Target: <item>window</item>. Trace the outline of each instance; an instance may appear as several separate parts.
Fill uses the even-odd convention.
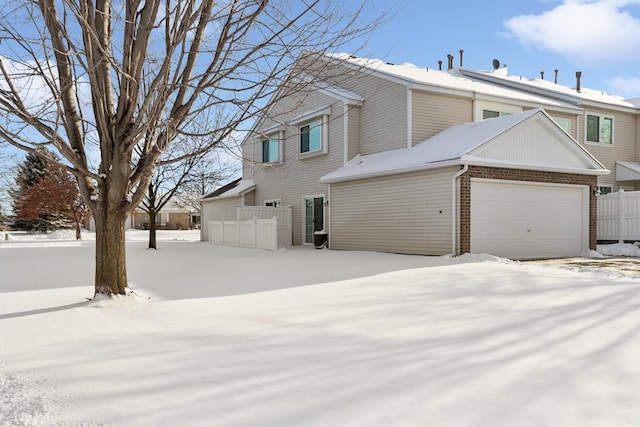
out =
[[[305,125],[300,127],[300,153],[305,153],[318,151],[322,149],[322,120],[318,119],[311,122]]]
[[[271,163],[279,161],[279,139],[277,135],[275,135],[263,140],[262,141],[262,161],[265,163]]]
[[[162,212],[164,213],[157,213],[155,218],[156,224],[161,225],[167,224],[169,220],[169,214],[166,212]]]
[[[291,119],[289,124],[297,126],[299,135],[298,150],[298,158],[302,159],[328,153],[328,147],[329,119],[331,112],[331,106],[325,106],[317,109],[306,111]]]
[[[483,109],[483,120],[487,119],[500,117],[503,116],[509,115],[512,113],[490,110]]]
[[[571,122],[569,119],[563,118],[553,118],[553,119],[559,126],[569,134],[570,134]]]
[[[598,191],[600,195],[603,195],[608,194],[612,192],[612,186],[610,185],[601,185],[599,186],[598,187]]]
[[[588,114],[586,122],[586,138],[587,142],[609,145],[613,145],[613,119],[614,118]]]
[[[276,208],[282,207],[282,203],[281,199],[275,199],[271,200],[265,200],[264,205],[264,206],[271,207],[278,207]]]

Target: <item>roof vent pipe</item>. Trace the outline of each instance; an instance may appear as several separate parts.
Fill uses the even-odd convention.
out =
[[[463,65],[463,56],[464,50],[460,49],[459,53],[460,55],[460,67],[464,66]]]
[[[543,81],[544,79],[544,71],[542,71],[540,72],[541,78]]]
[[[443,61],[442,60],[438,60],[439,71],[440,70],[442,70],[442,65]]]
[[[554,82],[556,85],[558,82],[558,71],[560,70],[556,69],[554,71],[555,75]]]
[[[453,55],[449,54],[447,55],[448,61],[448,70],[451,70],[453,67],[453,59],[454,59]]]
[[[577,71],[576,74],[576,92],[581,92],[581,71]]]

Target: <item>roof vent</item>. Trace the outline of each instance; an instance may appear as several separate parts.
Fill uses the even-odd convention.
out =
[[[500,61],[497,59],[493,59],[492,66],[493,64],[493,69],[494,71],[498,69],[500,66]]]
[[[554,82],[556,85],[558,82],[558,71],[560,70],[556,69],[554,71],[555,75]]]
[[[453,55],[449,54],[447,55],[448,61],[448,70],[451,70],[453,67],[453,59],[454,59]]]
[[[462,49],[459,50],[460,58],[460,67],[464,66],[463,65],[463,56],[464,50]]]
[[[577,71],[576,74],[576,92],[580,93],[581,91],[581,71]]]

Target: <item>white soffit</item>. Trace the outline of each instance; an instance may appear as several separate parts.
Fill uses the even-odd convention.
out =
[[[640,180],[640,163],[631,162],[617,161],[616,164],[616,181],[633,181]]]

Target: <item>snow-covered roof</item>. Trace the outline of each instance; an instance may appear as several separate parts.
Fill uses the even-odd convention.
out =
[[[579,93],[575,87],[570,87],[558,84],[550,80],[546,80],[541,78],[529,78],[513,75],[509,75],[506,67],[491,71],[483,71],[464,68],[459,69],[460,73],[472,79],[479,79],[497,84],[505,85],[522,90],[526,90],[546,96],[550,96],[574,104],[579,105],[585,102],[592,102],[606,104],[617,107],[630,108],[640,108],[640,99],[636,98],[632,99],[625,99],[621,96],[611,94],[601,90],[595,90],[581,86]]]
[[[255,183],[251,180],[238,179],[206,196],[201,200],[204,201],[215,200],[239,196],[247,193],[254,190],[256,187]]]
[[[527,164],[511,162],[503,159],[490,159],[482,157],[478,149],[502,134],[537,115],[545,120],[552,126],[558,126],[543,110],[538,109],[496,118],[462,124],[450,128],[412,147],[381,152],[364,156],[358,155],[342,167],[322,177],[320,182],[329,183],[360,179],[463,164],[491,165],[499,167],[516,167],[572,173],[605,174],[610,173],[598,161],[567,134],[558,127],[558,135],[562,135],[567,143],[571,145],[570,155],[578,157],[583,167],[579,168],[558,164],[533,163]]]
[[[426,67],[420,67],[410,63],[392,64],[376,59],[359,58],[346,54],[328,54],[329,57],[360,69],[371,72],[414,88],[427,87],[434,89],[464,91],[470,94],[504,98],[516,101],[556,107],[566,109],[576,110],[575,105],[565,102],[534,94],[489,83],[469,77],[463,74],[460,68],[454,68],[450,70],[439,70]]]

